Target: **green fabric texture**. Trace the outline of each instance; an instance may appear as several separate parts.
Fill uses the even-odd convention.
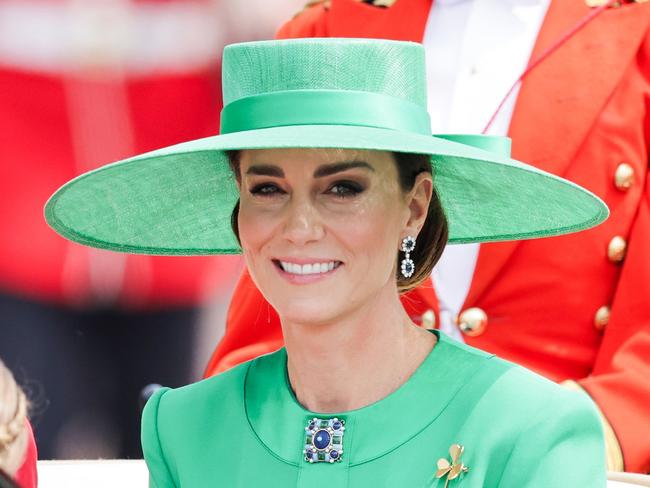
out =
[[[255,359],[218,376],[177,390],[161,389],[148,402],[143,413],[142,436],[144,455],[150,471],[151,487],[164,488],[280,486],[285,487],[335,488],[342,487],[444,487],[444,479],[435,478],[437,460],[449,457],[449,446],[457,443],[465,447],[461,460],[470,470],[460,478],[449,482],[449,487],[547,487],[552,486],[605,487],[604,443],[600,421],[591,400],[584,394],[566,390],[522,368],[456,342],[439,333],[440,341],[408,381],[388,397],[361,409],[324,415],[306,410],[296,401],[286,378],[286,350]],[[341,462],[309,464],[303,458],[305,427],[313,417],[342,419],[346,420]]]
[[[481,242],[551,236],[582,230],[601,223],[609,214],[606,205],[593,194],[572,183],[509,158],[503,151],[508,143],[475,136],[434,137],[428,132],[424,48],[416,43],[363,39],[297,39],[236,44],[226,47],[223,54],[224,134],[156,150],[88,172],[62,186],[46,203],[45,216],[49,224],[65,238],[90,246],[124,252],[169,255],[231,254],[241,252],[230,226],[231,214],[239,196],[224,151],[261,148],[347,148],[430,154],[435,183],[449,221],[450,243]]]
[[[222,80],[224,105],[240,99],[264,93],[297,90],[324,90],[361,91],[389,96],[421,106],[426,110],[427,90],[423,47],[418,43],[362,39],[315,39],[311,38],[254,42],[235,44],[226,47],[223,52]]]

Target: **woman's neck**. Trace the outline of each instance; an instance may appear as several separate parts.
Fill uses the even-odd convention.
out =
[[[314,412],[327,413],[341,412],[360,408],[384,398],[404,384],[426,357],[436,343],[436,336],[415,326],[408,317],[395,293],[390,291],[380,296],[341,319],[328,324],[300,324],[283,322],[283,331],[288,357],[288,376],[298,401],[306,408]]]

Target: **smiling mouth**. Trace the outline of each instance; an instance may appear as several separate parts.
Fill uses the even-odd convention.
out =
[[[333,271],[343,263],[339,261],[332,261],[317,263],[305,264],[301,265],[299,264],[276,260],[273,260],[274,264],[280,269],[286,273],[296,275],[315,275],[327,273]]]

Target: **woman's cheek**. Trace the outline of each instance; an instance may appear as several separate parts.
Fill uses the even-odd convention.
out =
[[[359,205],[352,209],[348,209],[347,213],[331,219],[328,225],[330,229],[336,228],[336,234],[346,242],[346,247],[354,249],[355,254],[372,256],[383,259],[384,255],[391,255],[394,247],[391,243],[396,242],[398,229],[395,206],[385,205],[385,201],[381,199],[368,199],[363,205]],[[388,238],[395,233],[395,239]],[[381,245],[386,242],[386,246]]]
[[[386,235],[384,231],[392,228],[396,223],[397,206],[393,198],[387,198],[393,195],[382,192],[374,192],[350,207],[347,221],[356,224],[360,230],[365,227],[364,233],[369,233],[385,239]]]
[[[272,236],[273,230],[276,226],[274,214],[267,209],[263,209],[245,200],[242,200],[238,216],[238,226],[241,243],[244,248],[259,249],[263,243],[268,241]]]
[[[274,234],[273,230],[275,226],[270,218],[257,212],[240,208],[238,219],[238,225],[241,244],[244,260],[249,271],[253,279],[259,286],[264,283],[269,272],[267,258],[264,248],[269,246]]]

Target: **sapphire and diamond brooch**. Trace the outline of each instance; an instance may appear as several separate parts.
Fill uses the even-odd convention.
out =
[[[345,421],[337,418],[325,419],[313,418],[305,428],[305,446],[303,451],[305,461],[310,463],[321,462],[328,462],[330,463],[339,462],[343,453],[343,438],[345,427]]]

